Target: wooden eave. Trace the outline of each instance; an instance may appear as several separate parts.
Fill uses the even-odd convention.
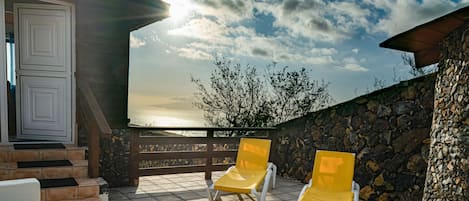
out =
[[[465,7],[443,16],[404,32],[390,38],[378,45],[381,47],[394,49],[403,51],[412,52],[414,53],[415,63],[418,68],[433,64],[438,62],[440,53],[439,44],[447,35],[465,23],[469,20],[469,6]]]
[[[128,14],[127,18],[129,25],[129,31],[133,31],[150,24],[168,17],[169,15],[169,9],[170,5],[162,0],[128,0]]]

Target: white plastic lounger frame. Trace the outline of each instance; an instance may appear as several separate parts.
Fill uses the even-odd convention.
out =
[[[352,181],[352,191],[354,195],[354,201],[359,201],[359,197],[360,185],[354,181]],[[301,199],[306,190],[311,187],[312,183],[312,179],[310,179],[308,184],[305,185],[302,189],[298,198],[298,201],[301,201]]]
[[[277,166],[270,162],[268,164],[266,176],[264,177],[264,181],[263,186],[260,193],[259,191],[258,193],[257,189],[251,189],[251,193],[255,195],[258,201],[265,201],[266,197],[266,194],[269,188],[270,183],[273,189],[274,188],[276,187],[276,178]],[[207,187],[208,185],[207,191],[209,199],[209,201],[219,200],[221,195],[221,193],[218,189],[213,195],[212,191],[214,191],[214,185],[213,181],[209,180],[207,180]],[[226,173],[230,171],[235,166],[231,166],[226,172]]]
[[[359,195],[360,189],[360,185],[354,181],[352,181],[352,191],[354,194],[354,201],[359,201]]]
[[[12,201],[16,200],[21,201],[40,201],[41,197],[40,184],[38,180],[34,178],[29,178],[25,179],[21,179],[9,180],[0,181],[0,196],[1,196],[0,200],[5,200]]]

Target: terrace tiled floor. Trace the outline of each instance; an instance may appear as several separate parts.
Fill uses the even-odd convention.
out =
[[[207,200],[206,184],[204,178],[204,173],[191,173],[187,174],[179,174],[155,176],[140,177],[139,186],[137,187],[131,187],[111,188],[109,198],[110,201],[178,201],[182,200],[201,201],[206,201]],[[299,181],[277,177],[277,186],[268,193],[266,200],[269,201],[292,201],[296,200],[304,184],[300,183]],[[242,195],[225,193],[221,197],[222,201],[247,201],[256,200],[254,195]],[[214,172],[213,177],[214,181],[220,177],[223,172]]]

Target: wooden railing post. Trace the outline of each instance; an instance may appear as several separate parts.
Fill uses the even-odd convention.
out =
[[[129,178],[130,184],[134,186],[138,186],[139,182],[139,152],[140,154],[139,145],[139,139],[140,131],[132,129],[130,131],[131,136],[130,145],[129,168]]]
[[[97,127],[92,127],[92,128],[88,130],[88,139],[87,137],[88,143],[88,148],[89,146],[88,153],[88,169],[89,173],[88,173],[90,178],[95,178],[99,177],[99,167],[100,147],[100,133]]]
[[[99,177],[100,172],[99,168],[99,164],[101,152],[100,148],[101,146],[101,138],[107,138],[111,136],[112,131],[88,83],[80,81],[82,82],[77,82],[78,95],[79,99],[77,101],[78,106],[77,111],[78,121],[80,125],[87,131],[88,155],[88,174],[90,178],[94,178]],[[109,143],[106,140],[105,143]]]
[[[206,163],[205,176],[205,180],[211,180],[212,176],[212,167],[213,163],[212,159],[213,155],[213,141],[214,131],[213,129],[209,129],[208,131],[207,129],[207,154]]]

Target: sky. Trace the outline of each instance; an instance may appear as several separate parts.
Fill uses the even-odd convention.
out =
[[[387,87],[399,80],[410,79],[409,67],[403,64],[401,57],[402,52],[380,48],[379,44],[390,37],[433,19],[468,5],[469,0],[362,0],[358,1],[324,0],[164,0],[171,4],[170,17],[132,32],[130,38],[129,117],[134,124],[153,126],[205,126],[202,112],[193,106],[195,86],[190,80],[191,76],[207,83],[212,70],[215,58],[224,58],[243,65],[252,65],[261,70],[274,61],[279,67],[288,66],[293,69],[304,67],[308,69],[312,79],[329,81],[329,91],[334,99],[334,104],[343,102],[373,90],[374,79],[382,80]]]

